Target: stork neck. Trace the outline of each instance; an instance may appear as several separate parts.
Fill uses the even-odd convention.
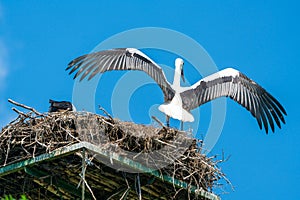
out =
[[[181,74],[180,70],[178,71],[179,70],[175,70],[173,83],[173,87],[176,88],[180,88],[180,82]]]

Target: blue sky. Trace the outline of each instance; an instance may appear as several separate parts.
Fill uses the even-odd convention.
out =
[[[275,133],[267,135],[259,129],[255,119],[244,109],[231,100],[227,100],[227,113],[222,133],[211,154],[220,154],[231,155],[230,160],[220,166],[235,187],[235,192],[227,188],[228,193],[221,195],[222,199],[299,199],[300,161],[299,108],[298,104],[300,61],[299,56],[300,34],[298,5],[296,1],[252,1],[248,3],[237,1],[164,1],[125,1],[116,3],[105,1],[71,1],[1,1],[0,8],[0,125],[3,126],[16,117],[6,99],[11,98],[44,112],[48,110],[48,98],[60,100],[72,100],[73,80],[64,70],[68,62],[79,55],[90,52],[97,44],[118,33],[135,28],[152,27],[168,28],[182,33],[194,39],[205,49],[219,69],[233,66],[260,84],[278,99],[287,110],[286,124],[281,130],[277,128]],[[133,94],[134,108],[140,108],[140,112],[134,113],[132,118],[148,124],[148,114],[144,115],[142,96],[151,94],[146,104],[150,108],[152,103],[161,103],[156,98],[162,99],[159,89],[146,86]],[[120,77],[117,72],[103,77],[101,88],[98,87],[96,104],[100,104],[111,113],[110,102],[110,90]],[[175,57],[165,52],[147,51],[148,55],[157,62],[172,66]],[[203,106],[201,113],[200,132],[204,135],[206,129],[211,103]],[[186,78],[192,83],[201,78],[198,74],[189,72],[189,64],[186,64]]]

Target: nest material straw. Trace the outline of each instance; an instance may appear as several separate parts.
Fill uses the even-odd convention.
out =
[[[0,167],[36,156],[41,154],[50,152],[58,148],[83,141],[88,141],[95,144],[99,143],[101,147],[109,151],[117,147],[123,155],[129,157],[133,160],[146,163],[150,166],[162,165],[165,167],[159,169],[161,173],[170,176],[194,186],[199,189],[201,188],[208,191],[217,185],[220,179],[227,180],[225,176],[216,165],[223,160],[216,160],[205,155],[201,154],[202,142],[190,137],[187,133],[179,131],[175,129],[166,127],[158,128],[151,126],[141,125],[129,122],[124,122],[111,118],[89,113],[71,112],[67,111],[63,112],[42,114],[31,108],[17,103],[11,100],[9,101],[30,111],[25,113],[13,108],[13,110],[19,114],[17,118],[2,129],[0,136]],[[160,152],[155,156],[152,152]]]

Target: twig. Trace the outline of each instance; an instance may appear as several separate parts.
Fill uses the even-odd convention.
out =
[[[7,126],[4,131],[3,129],[1,134],[0,135],[0,139],[4,134],[5,136],[6,132],[8,132],[10,128],[10,126]]]
[[[167,128],[157,117],[153,116],[152,115],[152,119],[154,119],[158,124],[159,122],[160,126],[162,126],[164,129],[165,130],[167,131]]]
[[[145,152],[142,151],[140,152],[134,156],[133,155],[133,160],[134,160],[140,155]]]
[[[40,116],[45,116],[41,113],[40,113],[33,108],[17,102],[12,100],[13,99],[8,99],[8,103],[9,102],[20,107],[22,107],[26,109],[31,111]]]
[[[183,188],[180,188],[180,190],[179,188],[173,196],[173,199],[178,199],[176,197],[181,190],[183,190]]]
[[[110,126],[114,127],[114,124],[111,123],[107,121],[102,118],[100,118],[102,122],[103,122],[110,125]]]
[[[31,117],[29,115],[22,112],[13,107],[12,110],[14,111],[18,114],[26,118]]]
[[[6,155],[4,163],[4,167],[6,165],[8,157],[10,150],[10,144],[9,142]]]
[[[124,171],[125,175],[123,173],[123,175],[125,179],[125,181],[127,185],[127,189],[126,190],[120,198],[120,200],[125,199],[126,199],[127,196],[129,191],[130,191],[131,188],[126,177],[126,173]]]
[[[137,182],[136,185],[137,189],[136,187],[136,191],[138,195],[139,200],[142,200],[141,187],[140,178],[140,174],[138,173],[136,177],[135,177]]]
[[[94,194],[92,190],[85,179],[83,179],[83,181],[84,183],[82,184],[85,184],[92,196],[94,200],[96,200],[97,199]]]
[[[103,111],[105,115],[107,115],[114,123],[114,120],[112,116],[102,107],[99,105],[99,110]]]
[[[120,198],[120,200],[126,199],[126,195],[127,197],[129,190],[130,192],[130,187],[129,186]]]
[[[176,146],[168,143],[160,140],[158,139],[153,139],[158,142],[166,145],[174,148],[178,148]]]

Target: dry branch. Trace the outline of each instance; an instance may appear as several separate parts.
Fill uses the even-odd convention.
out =
[[[13,99],[8,99],[8,103],[9,102],[20,107],[22,107],[33,112],[38,115],[44,115],[40,113],[33,108],[25,105],[12,100]]]

